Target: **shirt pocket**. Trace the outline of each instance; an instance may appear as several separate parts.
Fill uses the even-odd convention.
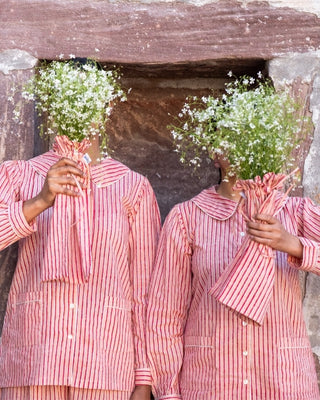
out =
[[[132,324],[132,305],[130,301],[115,297],[108,297],[104,306],[103,317],[103,328],[105,333],[104,338],[104,349],[117,353],[128,352],[133,351]]]
[[[212,391],[214,386],[214,379],[216,367],[215,362],[215,356],[216,350],[214,340],[214,338],[208,337],[186,336],[184,346],[184,354],[183,363],[180,380],[181,386],[183,388],[194,390],[198,388],[204,391]]]
[[[41,332],[42,330],[43,308],[43,296],[41,292],[29,292],[27,293],[21,293],[15,296],[13,296],[6,320],[3,342],[7,340],[9,345],[15,347],[28,347],[41,344],[42,338]]]
[[[112,382],[108,383],[109,390],[132,390],[132,386],[134,382],[134,349],[133,340],[132,317],[132,306],[131,302],[120,298],[112,297],[108,297],[104,307],[102,321],[102,327],[103,337],[102,350],[100,355],[101,365],[101,369],[103,372],[103,376],[112,377]]]
[[[317,379],[315,371],[313,356],[308,338],[298,338],[285,337],[280,340],[278,348],[279,376],[279,385],[288,399],[302,399],[317,398],[318,394]]]

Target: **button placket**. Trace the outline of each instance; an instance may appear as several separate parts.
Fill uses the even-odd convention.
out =
[[[243,339],[241,342],[243,348],[239,349],[242,355],[242,364],[243,368],[242,373],[242,379],[243,389],[245,390],[246,396],[249,400],[251,397],[251,357],[252,351],[251,353],[252,341],[252,327],[248,321],[242,319],[241,324],[242,337]]]
[[[68,305],[65,306],[70,310],[66,310],[69,314],[69,319],[67,339],[70,347],[69,349],[70,355],[70,360],[72,360],[76,349],[77,337],[78,312],[78,290],[75,288],[72,296],[70,296]],[[73,365],[71,363],[69,367],[68,382],[71,387],[74,383],[74,376]]]

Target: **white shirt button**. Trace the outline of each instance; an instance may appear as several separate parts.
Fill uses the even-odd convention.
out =
[[[73,339],[73,335],[69,334],[68,337],[69,340],[72,340]]]
[[[243,382],[244,385],[247,385],[249,383],[248,379],[244,379]]]
[[[249,324],[245,321],[242,321],[242,324],[244,327],[248,325]]]
[[[243,236],[241,237],[245,236],[245,232],[240,232],[240,236]]]
[[[73,303],[70,304],[70,309],[74,309],[75,308],[75,304]]]
[[[248,356],[248,351],[243,351],[243,355],[246,356]]]

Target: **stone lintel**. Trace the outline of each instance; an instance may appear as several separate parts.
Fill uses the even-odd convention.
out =
[[[39,59],[56,59],[62,53],[66,59],[72,54],[79,56],[90,56],[102,61],[121,63],[164,64],[170,63],[207,62],[214,60],[227,59],[234,61],[248,59],[270,59],[288,52],[305,52],[318,50],[320,46],[320,24],[317,15],[285,7],[278,8],[270,6],[267,2],[255,2],[245,5],[235,0],[223,0],[199,6],[182,2],[154,2],[150,3],[94,1],[80,0],[76,1],[36,0],[0,0],[0,51],[15,48],[27,51],[33,56]]]

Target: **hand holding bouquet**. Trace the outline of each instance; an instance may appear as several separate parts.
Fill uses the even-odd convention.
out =
[[[239,210],[247,220],[253,220],[256,214],[267,214],[276,215],[284,205],[287,193],[280,191],[286,179],[293,175],[294,161],[293,150],[298,147],[301,139],[300,130],[306,120],[297,118],[298,105],[285,90],[276,92],[269,79],[263,80],[260,73],[258,79],[244,76],[231,83],[227,83],[225,92],[221,98],[210,96],[199,99],[195,97],[189,98],[179,115],[179,125],[173,127],[172,132],[177,149],[181,154],[181,161],[198,167],[201,162],[201,153],[206,150],[210,158],[221,157],[229,160],[224,180],[237,180],[234,189],[240,191],[242,196],[239,205]],[[261,324],[264,318],[272,293],[274,277],[274,251],[270,247],[251,241],[247,235],[234,259],[211,289],[209,293],[219,301],[232,309]],[[252,280],[252,270],[254,270],[256,279]]]

